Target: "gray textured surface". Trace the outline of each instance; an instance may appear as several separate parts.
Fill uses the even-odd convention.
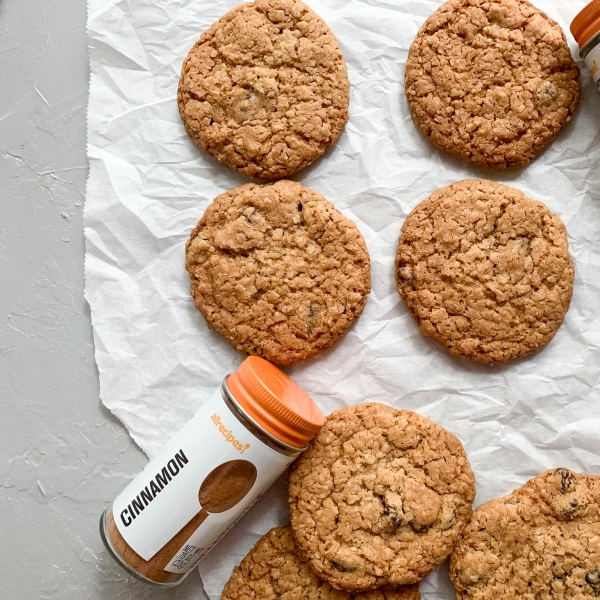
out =
[[[8,600],[185,599],[203,598],[199,577],[195,572],[180,587],[170,590],[155,589],[130,578],[109,558],[98,535],[98,519],[104,507],[147,462],[123,428],[100,404],[88,306],[83,299],[83,270],[84,248],[82,216],[87,170],[85,146],[85,118],[88,82],[84,0],[0,0],[0,311],[0,564],[4,573],[1,597]]]

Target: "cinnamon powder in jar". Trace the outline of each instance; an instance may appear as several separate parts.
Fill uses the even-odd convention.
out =
[[[600,0],[593,0],[576,15],[571,24],[570,29],[580,49],[580,57],[584,60],[590,71],[590,74],[597,87],[600,87]]]
[[[101,535],[112,556],[131,574],[144,581],[163,586],[177,585],[233,524],[304,449],[323,424],[323,416],[314,401],[290,378],[271,364],[257,357],[248,357],[167,445],[127,487],[104,513],[101,520]]]

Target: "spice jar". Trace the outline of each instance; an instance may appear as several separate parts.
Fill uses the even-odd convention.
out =
[[[570,29],[580,49],[579,55],[584,60],[596,85],[600,88],[600,0],[593,0],[575,17],[571,24]]]
[[[142,580],[163,586],[177,585],[253,503],[306,447],[323,424],[323,416],[319,408],[300,386],[273,365],[258,357],[249,357],[222,384],[166,446],[126,488],[104,512],[100,524],[101,536],[109,552],[129,573]]]

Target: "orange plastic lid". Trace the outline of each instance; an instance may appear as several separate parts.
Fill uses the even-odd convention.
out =
[[[288,376],[266,360],[252,355],[243,361],[238,370],[229,376],[226,381],[227,389],[239,405],[253,421],[278,440],[290,446],[304,448],[324,424],[324,419],[320,409],[308,394]]]
[[[589,40],[597,33],[600,32],[600,0],[593,0],[575,17],[570,26],[570,29],[580,49],[584,47]]]

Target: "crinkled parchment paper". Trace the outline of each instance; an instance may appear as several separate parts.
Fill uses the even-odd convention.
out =
[[[408,48],[422,23],[441,2],[418,0],[308,0],[336,34],[347,62],[351,84],[350,121],[334,149],[294,178],[324,195],[357,224],[367,242],[372,261],[373,289],[364,313],[346,337],[328,352],[285,369],[317,400],[324,412],[365,401],[379,401],[420,412],[460,436],[477,477],[477,503],[505,494],[547,468],[565,466],[584,473],[600,473],[600,127],[600,97],[582,63],[583,100],[573,121],[544,155],[524,170],[512,173],[483,172],[436,150],[419,134],[410,117],[402,84]],[[212,198],[248,180],[199,151],[188,138],[177,114],[176,91],[181,65],[190,47],[210,24],[238,3],[234,0],[89,0],[89,39],[91,66],[89,113],[89,156],[91,169],[85,210],[87,298],[91,306],[102,401],[125,425],[146,454],[153,457],[218,384],[243,360],[219,335],[209,329],[191,301],[183,244]],[[487,367],[456,358],[420,334],[395,289],[393,263],[400,227],[409,211],[436,188],[471,176],[489,178],[517,187],[545,203],[565,221],[576,271],[574,299],[563,326],[548,347],[536,355],[503,366]],[[216,599],[232,570],[262,533],[288,518],[283,478],[240,522],[199,566],[208,594]],[[420,585],[424,600],[453,598],[452,590],[443,566]],[[586,0],[537,0],[536,4],[566,26]]]

